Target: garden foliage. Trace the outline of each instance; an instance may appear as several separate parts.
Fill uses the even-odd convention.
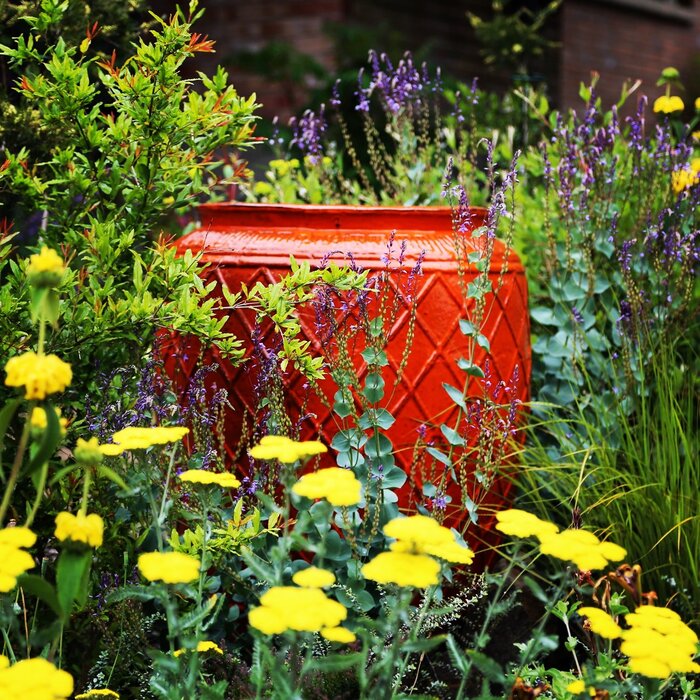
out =
[[[153,237],[170,211],[193,203],[216,179],[215,151],[251,143],[254,100],[239,97],[222,71],[200,78],[199,92],[179,76],[183,61],[212,44],[190,30],[197,4],[156,26],[128,60],[90,53],[91,33],[77,46],[51,31],[69,4],[45,0],[15,44],[0,49],[20,74],[19,93],[44,124],[63,127],[66,138],[41,159],[5,145],[0,187],[38,221],[2,235],[0,300],[5,401],[0,412],[0,629],[0,695],[4,698],[162,698],[249,698],[558,697],[698,698],[697,622],[697,396],[692,383],[697,361],[698,170],[689,130],[669,116],[652,126],[644,98],[626,121],[603,109],[589,89],[583,115],[550,113],[546,102],[525,94],[544,144],[518,155],[507,132],[485,140],[458,95],[444,120],[425,98],[441,89],[407,58],[395,68],[373,54],[369,81],[356,89],[369,157],[364,162],[350,141],[325,145],[323,115],[306,113],[295,126],[300,159],[278,160],[248,196],[278,200],[387,202],[404,192],[407,203],[447,200],[452,206],[458,266],[477,273],[465,287],[463,387],[442,386],[461,411],[454,423],[435,421],[445,443],[416,442],[415,458],[439,461],[447,478],[475,459],[486,492],[519,432],[518,405],[488,385],[488,368],[475,364],[476,348],[491,349],[480,327],[500,286],[488,274],[496,234],[521,249],[532,274],[535,369],[530,437],[522,451],[528,500],[543,513],[509,509],[495,513],[498,531],[516,542],[500,547],[502,571],[473,572],[469,535],[484,506],[461,495],[469,520],[465,533],[444,527],[445,492],[435,484],[419,513],[399,513],[397,493],[408,477],[396,464],[385,400],[385,328],[419,281],[420,264],[404,275],[405,287],[391,285],[391,240],[385,271],[373,279],[362,269],[295,263],[283,280],[239,293],[222,289],[223,303],[252,305],[261,324],[271,322],[277,347],[265,348],[256,332],[251,340],[264,364],[255,445],[248,450],[249,477],[232,471],[222,444],[227,388],[213,386],[203,363],[180,394],[173,393],[151,344],[159,327],[190,333],[240,359],[240,341],[222,334],[224,310],[201,280],[198,260]],[[339,428],[330,445],[300,440],[285,408],[280,373],[295,370],[313,383],[325,372],[338,387],[332,401]],[[298,337],[297,305],[314,305],[326,324],[325,355],[318,359]],[[466,186],[488,206],[485,226],[473,232],[473,249],[464,244],[469,205]],[[358,319],[351,329],[334,322],[351,303]],[[357,380],[355,350],[370,368],[363,382]],[[474,87],[466,98],[467,108],[482,99]]]

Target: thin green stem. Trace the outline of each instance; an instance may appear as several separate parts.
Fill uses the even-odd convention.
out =
[[[45,336],[45,332],[46,322],[42,311],[39,321],[39,329],[37,349],[37,354],[40,355],[44,354]]]
[[[0,526],[3,524],[19,474],[28,442],[30,433],[31,425],[29,417],[34,407],[34,401],[28,403],[28,416],[23,429],[12,466],[8,479],[2,501],[0,504]]]
[[[89,495],[93,472],[91,467],[86,467],[84,471],[83,483],[83,487],[80,511],[82,515],[87,515]]]
[[[25,524],[26,527],[31,527],[32,524],[41,502],[48,475],[49,465],[47,460],[42,466],[39,480],[37,487],[36,495],[32,507]]]

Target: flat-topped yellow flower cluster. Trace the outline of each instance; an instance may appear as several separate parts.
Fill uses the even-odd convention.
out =
[[[697,651],[698,637],[681,619],[678,614],[667,608],[645,605],[628,614],[624,618],[628,628],[622,629],[609,614],[598,608],[584,607],[578,609],[578,613],[586,617],[592,631],[606,639],[621,639],[622,643],[619,650],[629,658],[629,667],[631,671],[651,678],[664,679],[675,673],[700,673],[700,665],[692,660]]]
[[[627,551],[619,545],[606,541],[602,542],[591,532],[579,529],[568,529],[561,532],[555,524],[540,519],[530,513],[517,509],[509,509],[496,513],[497,523],[495,527],[506,534],[521,537],[535,536],[540,542],[540,551],[561,560],[573,562],[582,572],[604,568],[608,563],[623,560]]]
[[[17,577],[35,566],[34,559],[25,549],[34,545],[36,541],[36,535],[26,527],[10,527],[0,530],[0,592],[8,592],[15,588]]]
[[[8,658],[0,655],[0,697],[4,700],[66,700],[73,692],[73,679],[69,673],[58,669],[50,662],[42,658],[25,659],[11,665]]]
[[[381,553],[362,567],[362,572],[365,577],[379,583],[422,588],[439,583],[440,564],[436,558],[454,563],[469,564],[473,561],[473,552],[457,542],[453,532],[428,516],[416,515],[412,516],[396,518],[387,523],[383,531],[388,536],[397,540],[389,546],[391,551]]]

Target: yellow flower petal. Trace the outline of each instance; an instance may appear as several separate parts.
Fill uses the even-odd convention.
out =
[[[138,559],[138,567],[141,573],[149,581],[161,581],[172,584],[187,583],[196,580],[199,576],[201,564],[199,560],[189,555],[178,552],[152,552],[141,554]]]

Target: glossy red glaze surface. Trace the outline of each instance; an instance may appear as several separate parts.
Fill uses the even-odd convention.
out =
[[[432,505],[422,492],[423,482],[437,483],[444,468],[433,460],[416,465],[412,456],[419,426],[428,425],[426,440],[445,441],[437,426],[442,422],[454,426],[457,409],[442,387],[443,382],[462,388],[466,374],[455,363],[469,351],[466,337],[459,331],[459,319],[467,316],[454,253],[454,237],[451,212],[448,207],[373,207],[274,205],[229,203],[204,205],[200,209],[201,227],[178,242],[179,250],[203,251],[203,261],[211,264],[206,275],[236,291],[240,286],[275,281],[289,270],[289,255],[314,266],[328,256],[341,263],[348,252],[362,268],[380,271],[386,266],[382,260],[392,230],[396,232],[395,250],[406,240],[405,258],[402,269],[391,276],[399,283],[424,250],[423,275],[417,279],[415,294],[417,309],[412,349],[399,384],[392,389],[402,357],[411,305],[403,303],[388,336],[387,354],[390,364],[384,368],[386,395],[382,404],[397,420],[387,433],[394,445],[397,464],[410,476],[399,492],[399,505],[405,512],[415,512],[417,505]],[[491,343],[489,380],[494,388],[501,381],[509,383],[517,366],[519,381],[512,397],[527,402],[530,371],[530,346],[526,280],[523,268],[515,253],[496,240],[489,276],[495,284],[503,271],[502,284],[496,296],[490,294],[482,331]],[[291,370],[282,377],[292,418],[307,415],[301,426],[303,439],[320,439],[329,446],[340,422],[330,409],[336,386],[328,380],[319,384],[325,402],[307,391],[304,378]],[[213,381],[227,388],[232,408],[225,421],[226,443],[236,469],[245,477],[251,467],[247,458],[236,455],[235,445],[240,441],[244,412],[255,413],[255,369],[250,364],[234,367],[223,361]],[[512,482],[499,477],[491,487],[477,528],[470,526],[466,535],[473,545],[479,538],[493,544],[492,519],[487,513],[508,504]],[[181,340],[178,353],[168,352],[168,371],[186,379],[194,372],[196,352],[182,352],[188,343]],[[470,518],[461,504],[461,491],[454,483],[447,491],[452,500],[446,511],[446,524],[464,530]],[[235,309],[224,328],[249,343],[255,320],[252,311]],[[316,352],[322,353],[312,309],[300,310],[301,330]],[[478,501],[480,487],[472,473],[463,475],[471,497]],[[472,229],[483,224],[485,211],[472,209]],[[483,391],[483,384],[474,380],[469,394],[478,397]],[[481,350],[474,360],[483,367],[488,356]],[[355,365],[361,378],[367,373],[365,364]],[[466,240],[466,245],[477,245],[483,238]],[[477,273],[466,273],[466,283]]]

